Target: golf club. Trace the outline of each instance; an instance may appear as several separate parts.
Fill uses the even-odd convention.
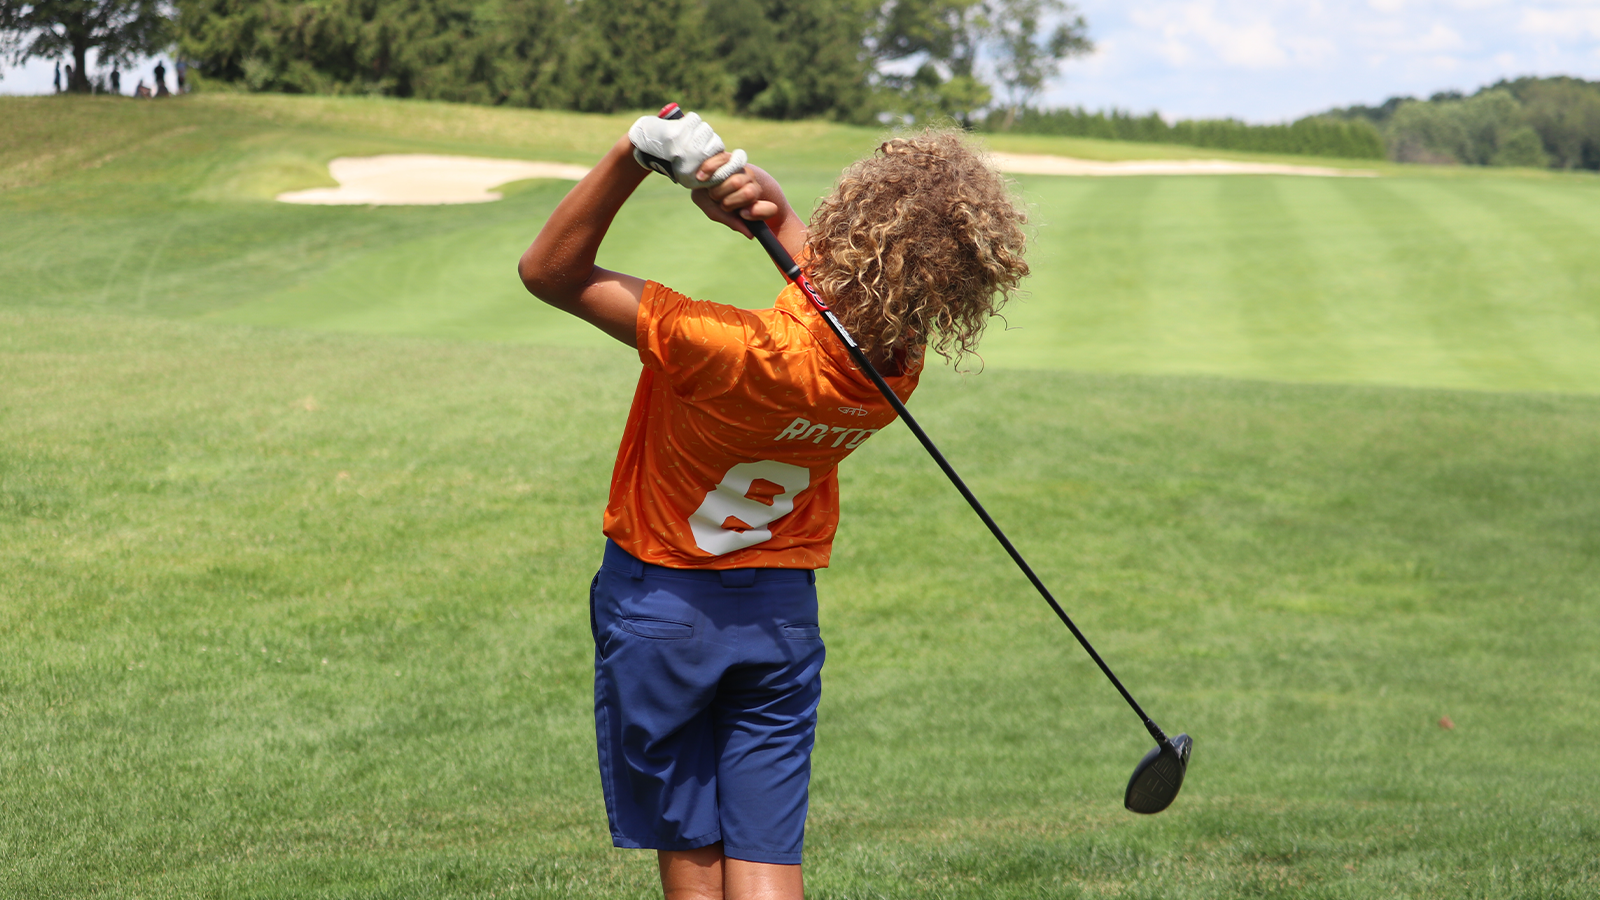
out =
[[[745,223],[786,278],[798,288],[845,347],[855,363],[866,374],[1024,574],[1138,716],[1158,745],[1141,758],[1130,778],[1124,795],[1124,807],[1136,813],[1155,814],[1169,807],[1179,793],[1191,754],[1192,740],[1186,733],[1171,738],[1146,714],[1079,629],[880,374],[813,287],[808,277],[763,221],[750,220]],[[683,114],[677,103],[669,103],[659,114],[662,119],[677,119]]]

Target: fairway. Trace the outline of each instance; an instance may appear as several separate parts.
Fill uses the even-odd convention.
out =
[[[1560,178],[1473,173],[1474,177],[1421,177],[1393,174],[1379,179],[1256,178],[1024,179],[1024,188],[1038,205],[1039,232],[1034,299],[1007,316],[1014,325],[985,348],[1000,365],[1135,372],[1198,373],[1281,380],[1595,392],[1600,383],[1600,178]]]
[[[1600,894],[1600,615],[1600,261],[1600,184],[1585,176],[1384,168],[1378,180],[1255,177],[1019,178],[1039,230],[1030,293],[988,337],[982,375],[929,372],[911,407],[1131,690],[1165,728],[1195,735],[1195,762],[1175,807],[1148,819],[1121,810],[1122,785],[1149,738],[902,427],[880,433],[841,468],[845,510],[833,566],[819,577],[828,654],[807,847],[808,895],[819,898],[1589,898]],[[610,849],[593,757],[587,586],[598,557],[600,509],[638,365],[629,352],[543,309],[517,285],[512,265],[568,182],[522,182],[499,203],[443,208],[311,208],[272,203],[274,192],[327,185],[330,157],[402,151],[590,163],[628,120],[364,100],[201,95],[164,104],[0,100],[0,240],[0,897],[146,898],[656,897],[653,860]],[[714,299],[761,304],[780,283],[759,249],[696,220],[679,189],[652,183],[623,218],[611,263]],[[808,204],[875,134],[831,125],[740,122],[724,130]],[[1136,146],[1011,138],[1012,150],[1129,159]]]
[[[1011,308],[984,346],[985,364],[1002,368],[1191,374],[1289,381],[1594,393],[1600,390],[1600,177],[1498,170],[1435,170],[1382,165],[1377,179],[1229,176],[1108,178],[1016,177],[1037,229],[1029,296]],[[606,339],[529,300],[510,268],[570,182],[537,180],[513,185],[502,202],[459,208],[299,208],[268,202],[279,191],[334,185],[325,164],[336,156],[418,151],[591,164],[629,119],[393,102],[201,95],[159,108],[88,100],[65,109],[45,98],[5,101],[37,129],[18,129],[0,148],[6,239],[0,250],[5,305],[137,313],[227,323],[599,348]],[[677,189],[658,178],[619,219],[601,263],[654,278],[690,294],[749,306],[766,304],[781,283],[759,248],[708,225]],[[881,134],[857,128],[734,121],[723,131],[779,176],[804,212],[843,166],[875,145]],[[1017,137],[994,139],[996,149],[1081,156],[1171,155],[1182,148]],[[85,128],[97,132],[87,148],[68,141]]]

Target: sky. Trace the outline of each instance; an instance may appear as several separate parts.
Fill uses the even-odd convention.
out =
[[[1035,101],[1042,106],[1116,107],[1139,113],[1158,111],[1170,119],[1231,117],[1253,122],[1280,122],[1337,106],[1376,105],[1394,95],[1427,96],[1446,89],[1468,92],[1504,77],[1565,74],[1600,81],[1600,0],[1076,0],[1098,48],[1092,55],[1065,63],[1060,77]],[[39,60],[25,68],[5,70],[0,93],[50,93],[53,65]],[[148,80],[155,61],[145,60],[122,80],[127,93],[141,76]]]
[[[1255,122],[1280,122],[1339,106],[1376,105],[1394,95],[1426,96],[1452,88],[1467,93],[1500,79],[1528,75],[1571,75],[1600,81],[1600,0],[1076,0],[1098,48],[1091,56],[1068,62],[1036,104],[1048,107],[1119,108],[1141,113],[1157,110],[1168,118],[1232,118]]]

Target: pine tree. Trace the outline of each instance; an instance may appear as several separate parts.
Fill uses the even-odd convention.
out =
[[[732,80],[714,58],[705,31],[703,5],[695,0],[585,0],[576,5],[572,55],[565,73],[566,87],[573,107],[581,111],[604,112],[656,108],[674,100],[689,108],[729,108],[732,100]]]

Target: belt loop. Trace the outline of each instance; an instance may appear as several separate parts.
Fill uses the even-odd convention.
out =
[[[640,581],[644,579],[646,564],[642,561],[629,555],[630,564],[630,575],[633,580]]]
[[[806,570],[807,581],[808,585],[816,585],[816,575],[814,570]]]
[[[757,572],[753,567],[744,569],[737,569],[719,570],[723,588],[746,588],[751,587],[755,584]]]

